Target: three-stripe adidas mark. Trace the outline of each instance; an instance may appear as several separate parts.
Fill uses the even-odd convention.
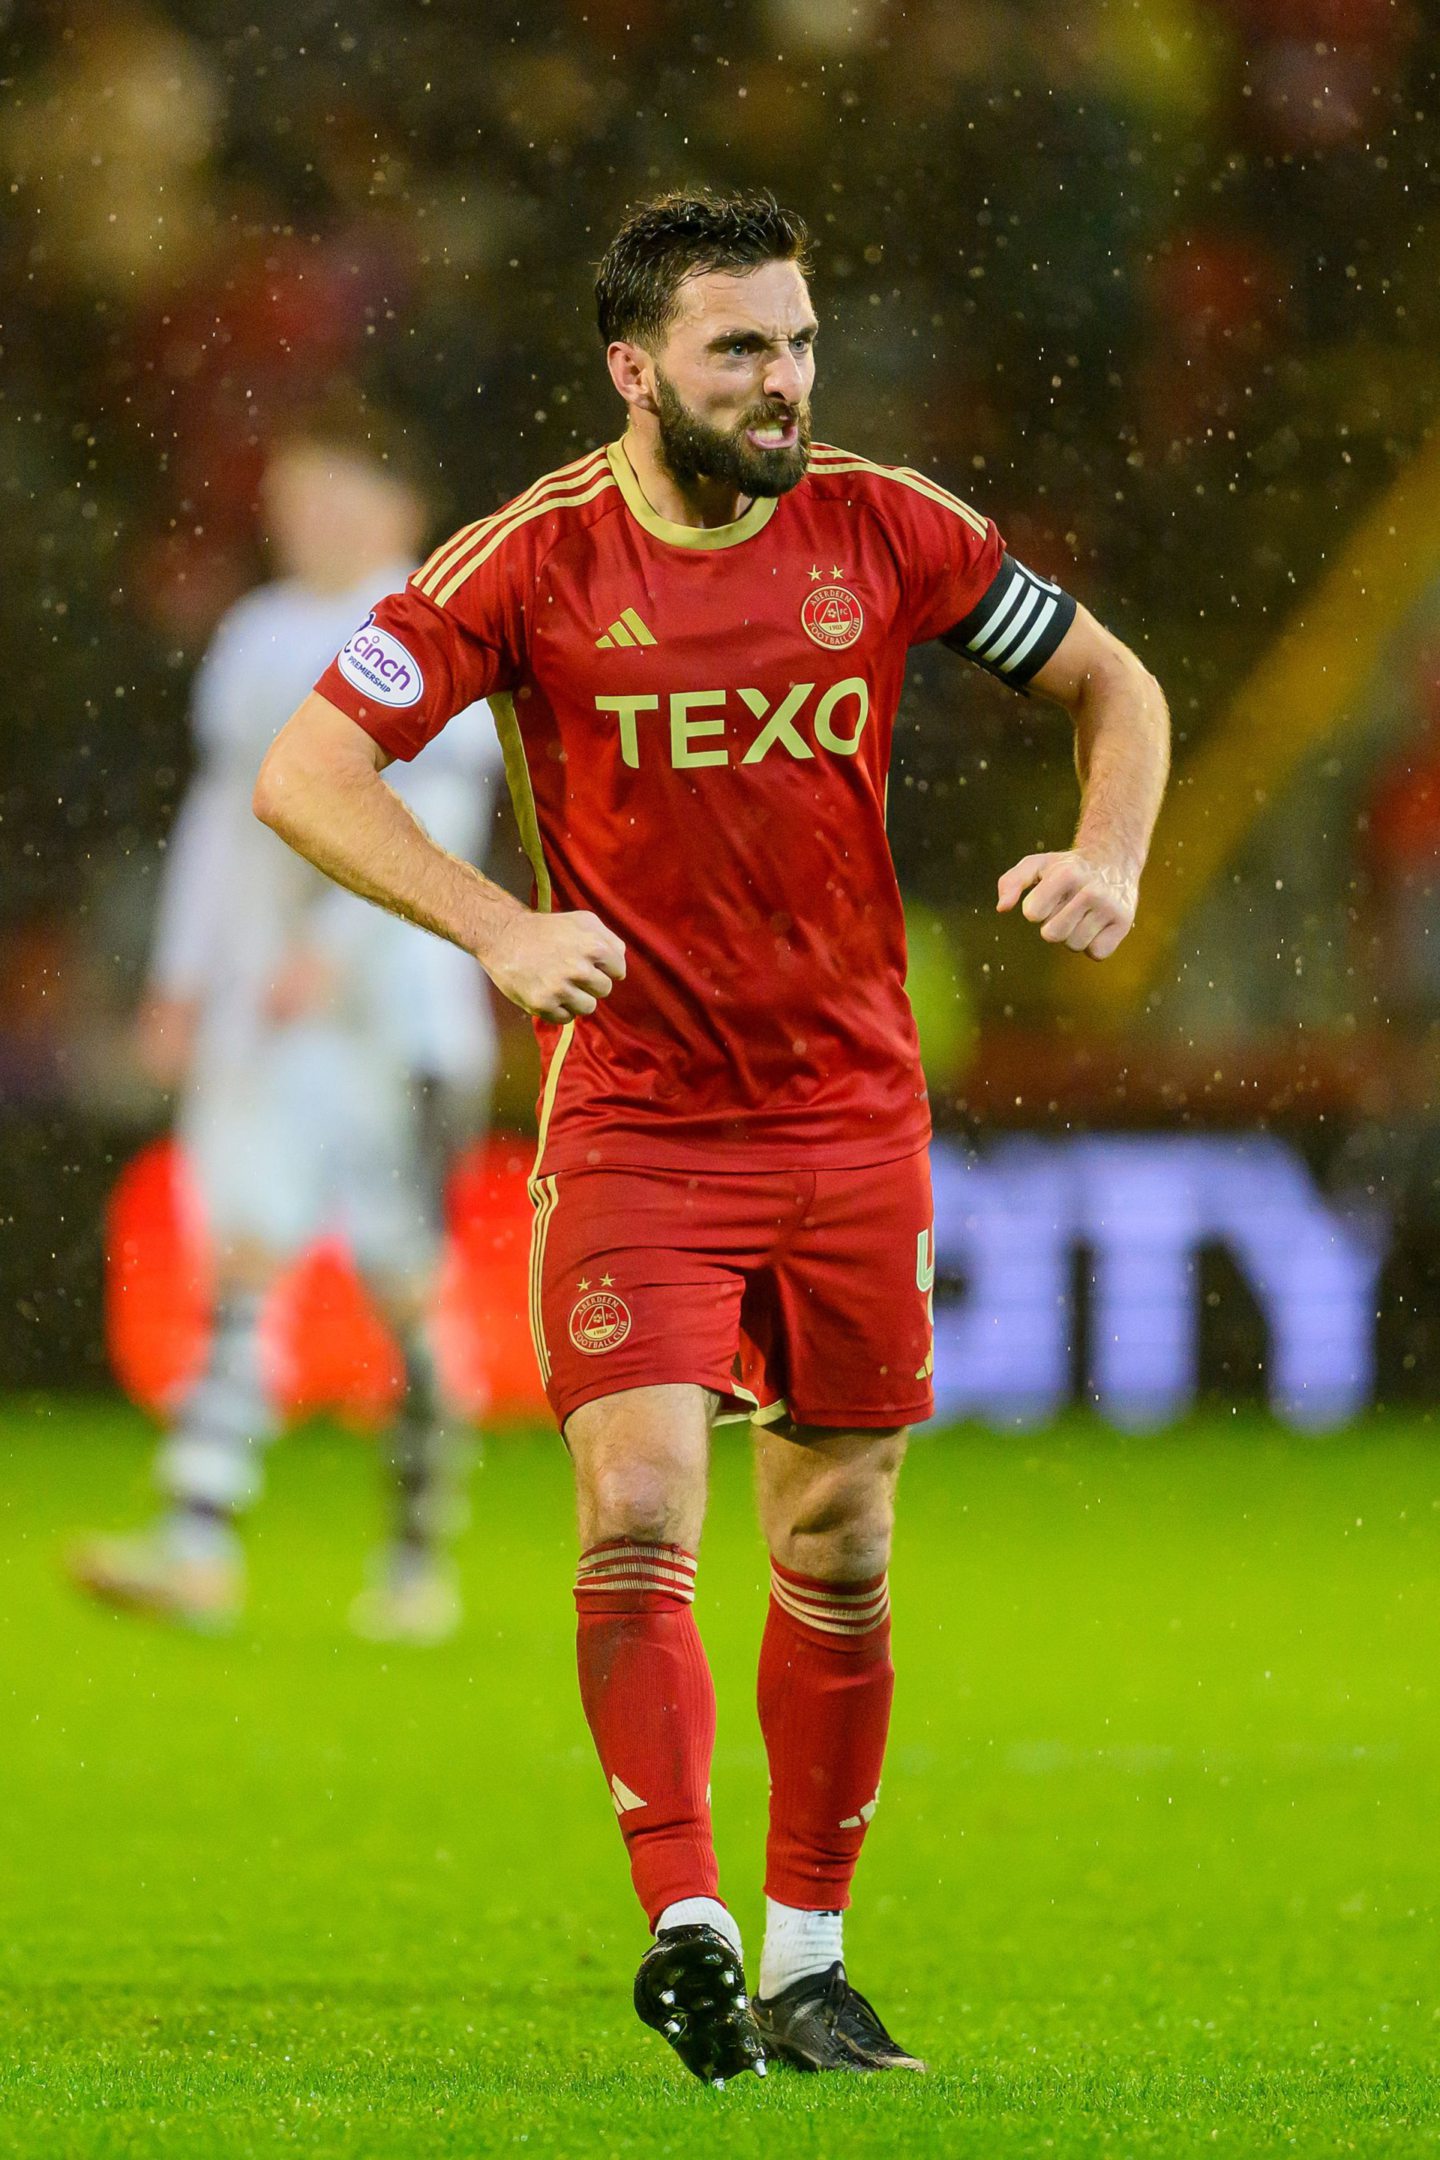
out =
[[[633,607],[623,610],[622,616],[610,625],[605,633],[595,640],[597,649],[608,649],[615,647],[654,646],[657,642],[654,636]]]
[[[871,1800],[863,1805],[856,1815],[841,1819],[839,1827],[845,1829],[863,1829],[872,1821],[877,1810],[880,1795],[878,1786],[876,1792]]]

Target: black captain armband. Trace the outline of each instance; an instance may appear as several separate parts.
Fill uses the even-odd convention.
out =
[[[942,643],[1013,687],[1023,688],[1059,647],[1075,616],[1077,603],[1063,589],[1043,579],[1006,553],[994,580],[973,610],[940,638]]]

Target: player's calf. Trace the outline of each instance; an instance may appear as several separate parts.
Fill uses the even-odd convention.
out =
[[[446,1551],[467,1520],[465,1482],[471,1450],[467,1442],[451,1427],[441,1395],[435,1357],[422,1323],[412,1319],[399,1324],[406,1388],[383,1444],[391,1511],[389,1541],[372,1562],[369,1581],[350,1608],[350,1626],[365,1639],[427,1645],[447,1640],[460,1624],[463,1611],[457,1574]]]
[[[760,1659],[757,1700],[772,1782],[765,1888],[777,1911],[813,1915],[823,1910],[837,1915],[834,1944],[806,1941],[809,1970],[822,1970],[840,1956],[837,1917],[849,1903],[851,1885],[864,1838],[877,1808],[894,1685],[888,1580],[884,1573],[852,1583],[824,1582],[772,1563],[771,1595]],[[766,1991],[799,1975],[794,1957],[786,1953],[777,1969],[761,1974]]]
[[[575,1586],[581,1696],[630,1861],[635,1890],[657,1935],[636,1976],[634,1999],[638,2016],[667,2040],[694,2075],[717,2085],[747,2069],[763,2069],[763,2055],[747,2000],[738,1930],[719,1898],[709,1807],[709,1775],[715,1725],[714,1690],[691,1608],[696,1564],[693,1555],[674,1545],[616,1537],[591,1547],[581,1557]]]
[[[678,1547],[617,1538],[592,1547],[581,1555],[575,1587],[578,1668],[582,1702],[629,1858],[635,1890],[651,1926],[658,1928],[668,1907],[684,1899],[719,1897],[709,1803],[710,1765],[715,1733],[715,1699],[709,1668],[692,1613],[696,1558]]]

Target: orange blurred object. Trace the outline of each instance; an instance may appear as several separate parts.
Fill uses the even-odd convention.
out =
[[[452,1170],[446,1194],[447,1231],[435,1303],[436,1344],[447,1394],[458,1410],[473,1418],[533,1419],[547,1414],[528,1333],[528,1255],[531,1212],[526,1183],[533,1145],[498,1135],[464,1152]],[[106,1223],[106,1339],[115,1378],[130,1399],[159,1414],[171,1411],[204,1361],[213,1295],[213,1274],[199,1199],[179,1145],[166,1139],[146,1147],[123,1170],[111,1194]],[[402,1386],[400,1351],[340,1239],[318,1241],[280,1276],[267,1302],[264,1326],[275,1397],[291,1417],[326,1411],[366,1428],[382,1423]]]

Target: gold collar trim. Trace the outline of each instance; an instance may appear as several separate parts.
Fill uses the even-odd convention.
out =
[[[647,501],[621,440],[607,444],[607,458],[626,506],[643,529],[666,544],[689,549],[713,550],[737,546],[757,534],[768,522],[777,507],[778,497],[756,497],[741,518],[719,527],[690,527],[660,517]]]

